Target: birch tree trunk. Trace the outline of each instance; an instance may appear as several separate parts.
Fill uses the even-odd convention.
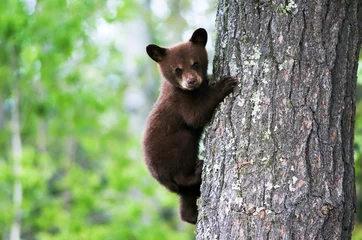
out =
[[[14,77],[12,80],[12,96],[13,104],[11,107],[11,118],[10,122],[11,128],[11,149],[13,165],[14,182],[13,185],[13,210],[14,216],[12,224],[10,231],[10,240],[20,240],[21,236],[22,207],[21,209],[23,198],[23,192],[21,180],[22,164],[21,165],[22,153],[21,128],[20,123],[20,85],[18,71],[19,68],[17,56],[17,49],[15,48],[11,48],[10,57],[11,66],[14,73]]]
[[[358,0],[343,1],[317,0],[295,1],[219,0],[216,25],[217,37],[214,64],[215,80],[224,75],[238,76],[239,88],[223,102],[206,131],[205,142],[206,149],[197,228],[197,239],[302,239],[350,239],[354,223],[356,207],[353,149],[353,136],[357,63],[360,44],[359,35],[361,31],[358,26],[362,13],[358,13]]]
[[[16,89],[13,98],[13,103],[11,117],[11,149],[13,161],[13,171],[15,179],[14,178],[13,193],[13,203],[14,217],[11,228],[10,235],[10,240],[19,240],[21,235],[21,218],[22,213],[21,209],[22,199],[22,184],[20,179],[21,175],[22,166],[21,165],[22,151],[22,147],[20,131],[19,106],[19,94]]]

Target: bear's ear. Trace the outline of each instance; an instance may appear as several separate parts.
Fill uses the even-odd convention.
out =
[[[166,54],[166,48],[163,48],[153,44],[151,44],[146,47],[147,54],[150,56],[151,60],[152,59],[157,62],[158,62],[162,61]]]
[[[190,37],[190,42],[195,43],[193,44],[199,45],[206,46],[208,36],[206,30],[204,28],[200,28],[196,30],[195,30],[191,38]]]

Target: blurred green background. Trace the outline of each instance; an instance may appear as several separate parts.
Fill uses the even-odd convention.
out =
[[[150,43],[166,46],[188,39],[197,27],[206,27],[210,36],[208,51],[212,57],[216,1],[210,0],[191,1],[141,0],[136,1],[130,0],[1,0],[0,6],[0,239],[9,239],[15,218],[21,219],[21,239],[86,239],[119,239],[162,240],[193,239],[195,228],[179,220],[177,206],[177,196],[170,194],[150,177],[143,162],[140,142],[146,117],[158,95],[159,77],[156,66],[145,52],[145,46]],[[355,152],[357,188],[360,210],[362,205],[362,67],[359,71],[355,136]],[[358,223],[355,228],[354,239],[362,239],[362,210],[358,215]]]

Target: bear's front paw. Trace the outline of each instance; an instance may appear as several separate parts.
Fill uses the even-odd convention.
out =
[[[237,79],[234,77],[229,76],[225,76],[221,78],[221,79],[217,84],[218,89],[226,96],[230,93],[231,93],[234,88],[237,84]]]

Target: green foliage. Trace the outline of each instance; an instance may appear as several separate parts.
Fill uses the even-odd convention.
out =
[[[156,183],[150,176],[143,163],[140,151],[140,132],[130,130],[130,118],[123,104],[124,92],[129,84],[136,84],[126,80],[125,74],[119,64],[125,56],[112,45],[102,45],[93,39],[99,19],[104,19],[109,22],[123,22],[138,16],[142,6],[132,1],[116,1],[74,0],[30,1],[5,0],[0,2],[0,150],[0,228],[0,238],[8,239],[15,212],[13,201],[13,186],[16,180],[20,181],[22,186],[21,223],[22,239],[164,239],[192,239],[194,228],[184,223],[180,223],[176,207],[178,198],[170,194]],[[15,95],[20,96],[19,107],[22,145],[21,168],[21,176],[15,176],[13,170],[15,164],[10,140],[13,135],[11,117]],[[107,63],[102,65],[96,62],[103,57],[107,58]]]
[[[355,175],[356,179],[357,201],[357,223],[354,229],[353,235],[353,239],[362,239],[362,230],[361,226],[362,220],[362,49],[360,55],[359,65],[357,75],[358,79],[357,80],[356,106],[355,127],[355,149],[354,153],[355,161]]]
[[[359,223],[358,223],[354,226],[353,237],[352,235],[352,240],[361,240],[362,238],[362,225]]]

